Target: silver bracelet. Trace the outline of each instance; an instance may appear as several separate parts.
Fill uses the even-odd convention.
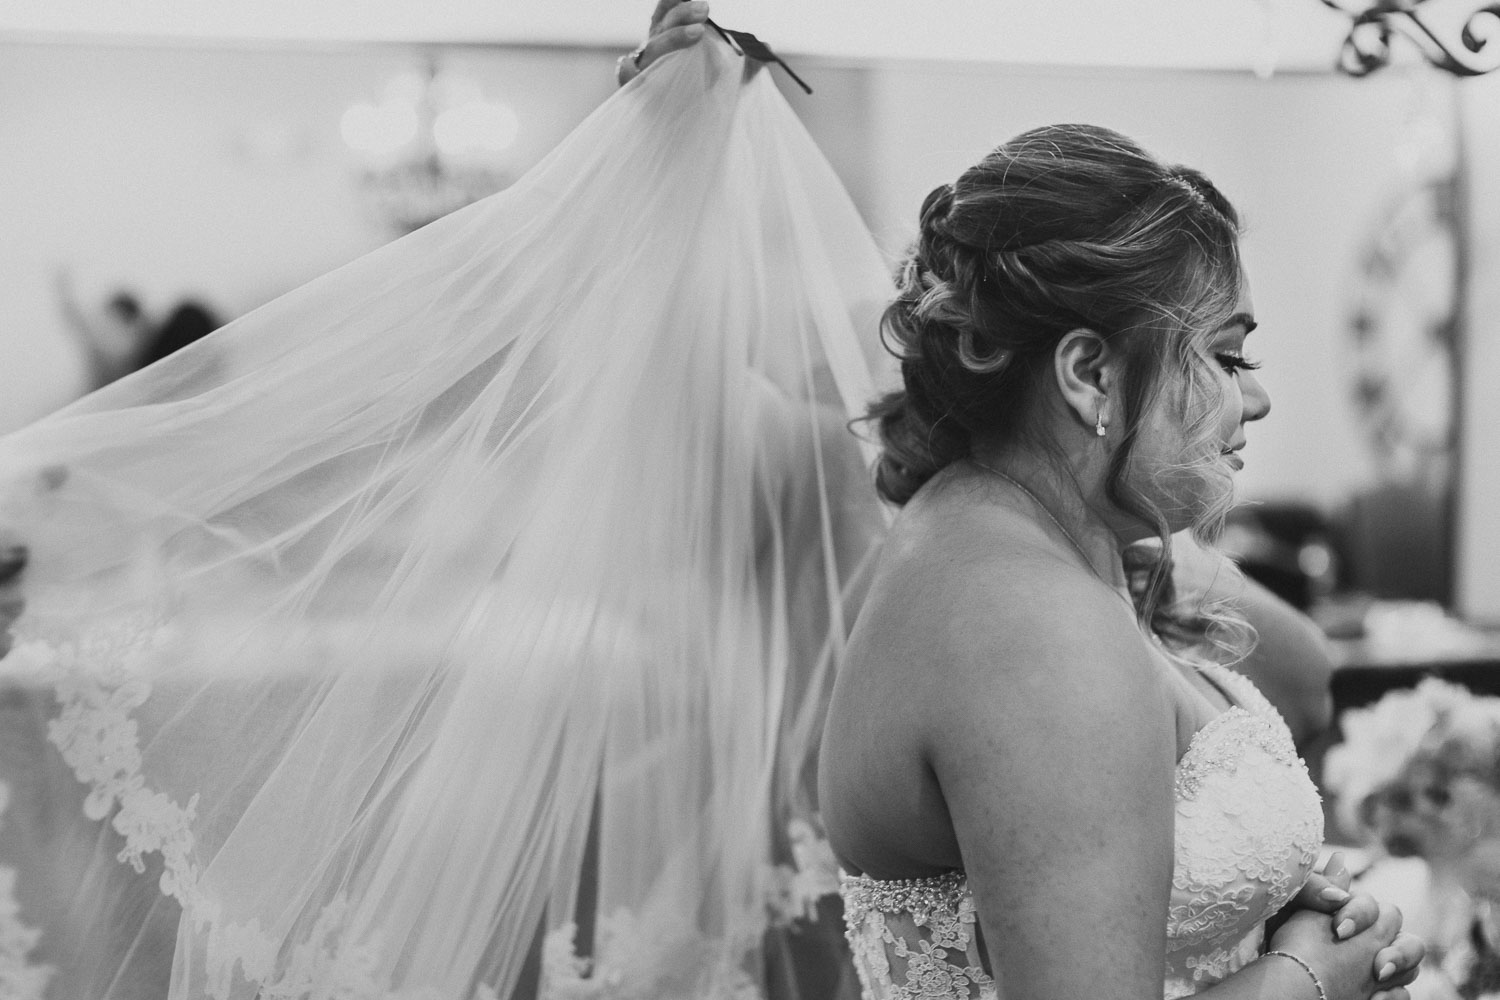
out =
[[[1328,1000],[1327,994],[1319,977],[1309,964],[1303,959],[1286,951],[1272,950],[1265,953],[1264,957],[1277,956],[1291,960],[1303,969],[1311,978],[1317,993],[1318,1000]]]

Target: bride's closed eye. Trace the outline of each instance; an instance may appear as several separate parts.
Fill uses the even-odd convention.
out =
[[[1219,352],[1215,354],[1215,359],[1224,370],[1232,375],[1240,371],[1252,371],[1257,370],[1261,367],[1260,363],[1246,358],[1241,354],[1229,352]]]

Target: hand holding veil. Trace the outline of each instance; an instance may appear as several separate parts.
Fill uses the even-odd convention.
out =
[[[161,897],[107,896],[108,866],[87,870],[74,907],[55,907],[36,952],[57,968],[53,997],[159,997],[149,941],[175,932],[170,997],[449,1000],[510,995],[539,927],[548,931],[543,992],[556,997],[754,997],[757,947],[778,882],[768,865],[779,825],[808,799],[801,775],[817,734],[821,694],[845,636],[841,595],[883,525],[858,445],[843,425],[869,399],[876,317],[891,291],[885,268],[844,191],[764,72],[747,81],[743,60],[713,40],[664,60],[607,102],[518,184],[278,299],[170,358],[0,442],[0,514],[31,546],[26,613],[4,672],[56,690],[48,736],[85,789],[101,852],[156,877]],[[597,877],[580,878],[591,821],[597,824]]]

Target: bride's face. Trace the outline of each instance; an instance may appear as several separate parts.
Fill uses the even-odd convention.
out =
[[[1169,373],[1165,385],[1143,417],[1127,476],[1133,487],[1164,513],[1173,532],[1211,521],[1225,513],[1232,502],[1235,476],[1245,465],[1240,451],[1246,445],[1245,424],[1266,417],[1271,403],[1245,354],[1246,338],[1256,325],[1248,282],[1243,282],[1241,295],[1231,318],[1219,328],[1196,335],[1187,369]]]

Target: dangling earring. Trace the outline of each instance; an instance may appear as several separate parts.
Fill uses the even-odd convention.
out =
[[[1097,436],[1102,437],[1106,436],[1106,426],[1103,419],[1102,408],[1096,414],[1096,419],[1095,432]]]

